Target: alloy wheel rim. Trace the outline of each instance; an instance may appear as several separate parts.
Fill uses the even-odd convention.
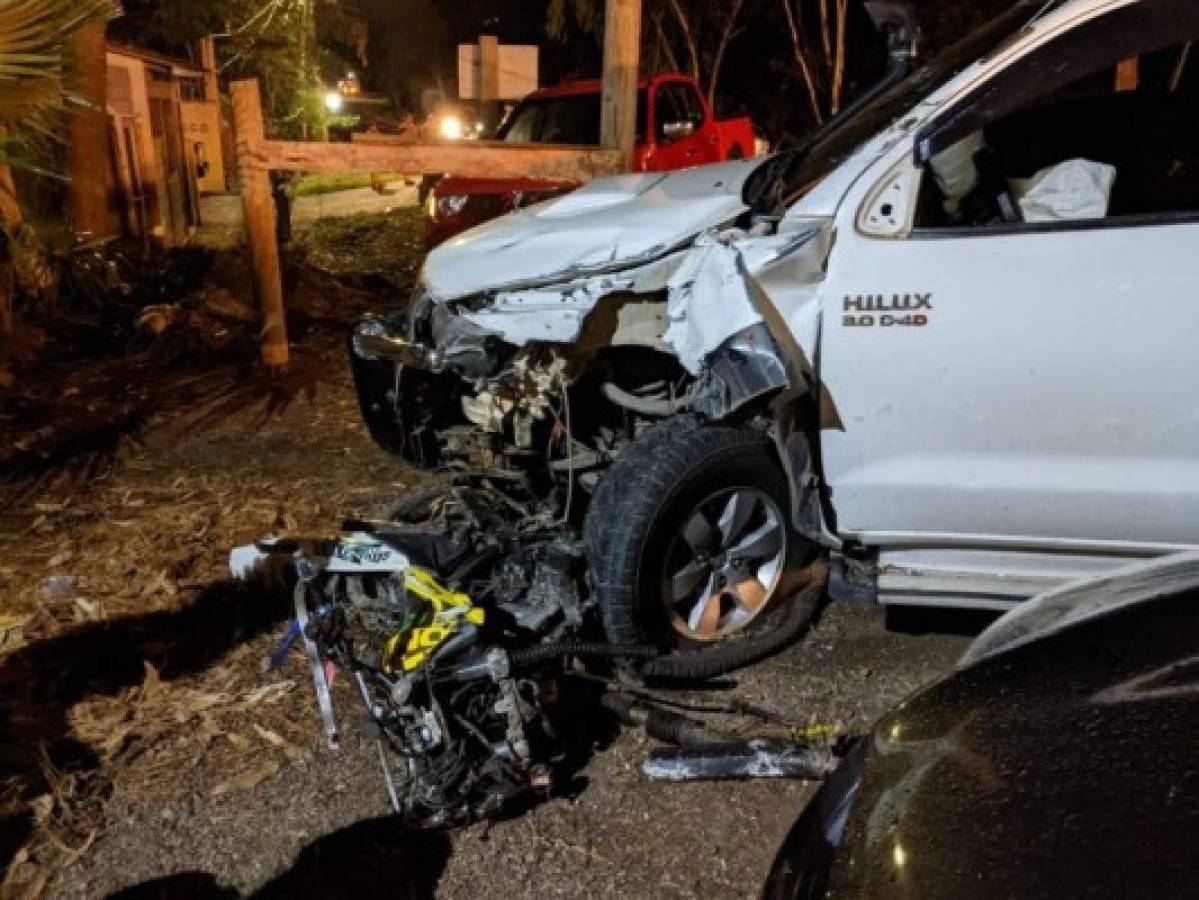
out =
[[[787,552],[787,535],[782,512],[775,500],[755,487],[732,487],[716,492],[694,506],[667,549],[663,572],[662,599],[673,630],[689,640],[700,642],[716,641],[743,629],[767,606],[781,579]]]

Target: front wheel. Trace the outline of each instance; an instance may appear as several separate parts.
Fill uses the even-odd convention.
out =
[[[788,526],[788,483],[766,434],[752,429],[708,426],[688,417],[654,426],[628,447],[600,481],[588,512],[585,535],[592,576],[610,641],[617,643],[651,642],[670,648],[708,645],[769,627],[774,600],[789,594],[814,547]]]

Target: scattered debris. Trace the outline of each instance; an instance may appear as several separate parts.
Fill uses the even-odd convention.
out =
[[[382,216],[357,215],[349,222],[321,222],[289,251],[289,331],[305,341],[287,378],[271,379],[255,369],[259,353],[259,324],[248,270],[241,252],[215,254],[190,247],[148,262],[122,245],[81,248],[63,254],[55,304],[38,306],[37,316],[20,322],[20,332],[0,342],[0,432],[7,438],[0,447],[0,487],[73,467],[71,475],[88,481],[104,474],[126,441],[140,439],[152,423],[182,414],[201,415],[215,405],[221,412],[259,404],[274,415],[294,396],[310,393],[316,371],[328,366],[327,355],[343,353],[343,330],[365,311],[403,303],[422,253],[419,210],[401,210]]]
[[[33,616],[24,615],[0,614],[0,654],[17,649],[25,643],[25,628]]]
[[[797,778],[805,780],[819,780],[835,768],[837,758],[829,749],[800,744],[755,739],[747,741],[654,750],[643,766],[644,773],[652,780],[678,782],[687,781],[771,778]]]
[[[57,600],[68,600],[74,598],[78,589],[78,577],[66,575],[53,575],[44,579],[40,587],[40,593],[43,599],[50,601]],[[59,557],[55,557],[49,564],[54,566]]]
[[[212,796],[217,797],[233,793],[241,793],[252,789],[267,779],[277,774],[281,766],[277,760],[270,760],[263,764],[250,769],[214,787],[212,791]]]
[[[383,288],[406,300],[425,250],[423,227],[420,209],[397,209],[386,213],[360,213],[350,216],[318,220],[293,242],[295,261],[342,282],[366,289]]]
[[[238,254],[187,256],[197,268],[178,267],[141,294],[118,287],[105,305],[64,299],[57,319],[40,323],[28,354],[0,359],[0,432],[0,593],[6,599],[0,618],[0,829],[8,872],[0,897],[31,897],[56,888],[55,877],[105,822],[98,814],[116,784],[123,796],[171,798],[182,776],[201,782],[204,795],[244,774],[304,761],[318,746],[304,694],[282,676],[263,682],[246,617],[271,620],[272,608],[244,607],[226,588],[220,550],[267,530],[323,527],[331,507],[351,511],[372,498],[359,481],[388,485],[396,480],[394,465],[374,454],[361,432],[356,402],[344,388],[344,325],[378,298],[296,264],[299,353],[289,379],[267,381],[245,362],[257,358],[257,316],[245,301],[252,287]],[[303,426],[273,424],[295,397],[313,397],[318,383],[332,396],[302,411]],[[136,319],[147,307],[171,309],[170,322],[155,338],[137,329]],[[258,440],[271,466],[239,457],[248,437]],[[305,283],[320,279],[319,304],[307,312]],[[112,275],[95,257],[97,286]],[[38,748],[45,746],[54,771],[44,770]],[[335,448],[320,432],[338,434]]]

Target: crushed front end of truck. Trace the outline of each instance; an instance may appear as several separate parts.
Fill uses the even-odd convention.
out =
[[[423,287],[406,313],[362,321],[350,337],[352,366],[364,418],[378,444],[417,467],[504,472],[530,479],[539,492],[575,480],[587,491],[626,444],[655,423],[689,413],[714,422],[730,421],[751,407],[760,415],[769,399],[788,388],[808,389],[804,359],[784,349],[777,318],[749,270],[787,260],[818,268],[831,239],[819,225],[782,235],[752,235],[733,227],[706,232],[679,245],[592,272],[574,271],[452,299],[436,299]]]

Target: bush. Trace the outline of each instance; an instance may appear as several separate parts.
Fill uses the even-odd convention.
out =
[[[301,176],[291,181],[288,187],[288,193],[292,198],[322,195],[347,190],[363,188],[371,186],[371,175],[363,173],[332,173]],[[386,173],[380,176],[384,183],[403,179],[403,175],[395,173]]]

